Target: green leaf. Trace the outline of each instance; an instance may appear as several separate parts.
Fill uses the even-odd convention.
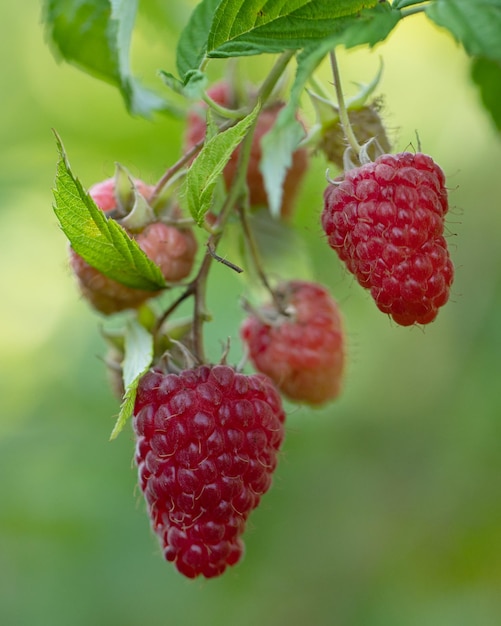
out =
[[[153,111],[166,110],[169,106],[164,99],[145,87],[131,74],[129,62],[129,51],[137,7],[137,0],[45,0],[44,20],[49,38],[56,53],[66,61],[91,74],[118,87],[130,112],[134,114],[149,116]]]
[[[180,77],[184,80],[189,71],[199,69],[206,53],[208,36],[217,6],[221,0],[203,0],[195,8],[186,26],[182,32],[178,41],[177,50],[176,66]]]
[[[139,379],[143,376],[150,366],[153,358],[153,337],[136,320],[128,322],[125,334],[125,352],[122,366],[124,385],[126,392],[122,402],[119,415],[109,440],[115,439],[123,428],[133,412]]]
[[[141,249],[135,240],[131,239],[125,230],[115,221],[106,217],[83,188],[79,180],[73,176],[61,141],[56,134],[56,139],[60,157],[57,167],[56,184],[54,191],[55,203],[54,210],[62,228],[73,248],[88,263],[110,278],[132,288],[155,291],[167,286],[160,270]]]
[[[195,221],[200,225],[210,207],[214,190],[219,177],[234,151],[241,142],[258,115],[260,108],[259,102],[251,113],[226,131],[220,132],[208,140],[192,164],[183,183],[180,196],[181,202],[189,211]]]
[[[489,59],[501,62],[501,0],[437,0],[426,7],[426,13],[436,24],[449,30],[457,41],[461,42],[469,56],[482,56]]]
[[[482,100],[485,107],[490,114],[498,130],[501,131],[501,63],[483,58],[478,58],[473,60],[472,69],[472,78],[479,88]]]
[[[207,57],[222,57],[280,52],[289,49],[300,49],[315,41],[321,40],[340,30],[346,17],[356,15],[363,9],[373,7],[378,4],[378,0],[301,0],[236,0],[222,0],[215,13],[207,43]]]

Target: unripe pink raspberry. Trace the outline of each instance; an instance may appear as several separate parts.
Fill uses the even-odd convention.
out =
[[[255,208],[268,206],[268,199],[262,175],[260,169],[260,163],[262,158],[261,139],[273,126],[280,111],[285,104],[279,102],[264,108],[258,119],[253,139],[249,164],[247,172],[247,183],[250,195],[249,200],[251,207]],[[300,148],[293,153],[291,166],[287,172],[283,185],[283,193],[280,214],[283,218],[290,217],[293,211],[296,198],[299,192],[302,181],[306,173],[309,160],[308,153],[305,148]],[[200,110],[193,109],[189,112],[185,140],[185,147],[186,151],[205,138],[206,124],[204,112],[206,108],[204,103]],[[208,95],[217,103],[227,108],[235,108],[236,104],[233,100],[231,87],[227,82],[222,81],[212,86],[208,91]],[[240,146],[234,152],[223,173],[227,188],[235,178],[240,150]]]
[[[191,272],[198,244],[190,228],[181,229],[158,221],[147,225],[142,231],[133,235],[141,249],[145,252],[147,256],[159,266],[166,281],[172,283],[179,282]],[[160,291],[154,292],[130,288],[106,276],[90,265],[70,247],[70,265],[77,279],[81,293],[95,309],[107,315],[131,308],[137,308],[147,300],[158,295]],[[96,203],[105,213],[118,208],[115,193],[115,178],[109,178],[89,188],[89,193]],[[147,200],[154,189],[139,180],[134,180],[137,189]]]
[[[174,563],[179,572],[191,579],[201,575],[207,578],[218,576],[241,559],[244,547],[241,537],[250,513],[259,503],[262,496],[270,487],[284,433],[284,414],[278,392],[268,378],[262,375],[244,375],[225,365],[208,366],[204,365],[176,374],[167,374],[152,370],[140,380],[134,411],[134,428],[137,438],[135,459],[138,466],[140,488],[144,493],[153,530],[158,535],[166,559]]]
[[[241,336],[248,348],[251,361],[257,370],[269,376],[289,399],[314,405],[320,405],[336,398],[341,390],[345,358],[343,328],[338,306],[324,286],[306,281],[292,281],[282,284],[276,291],[276,298],[280,300],[285,314],[279,312],[273,303],[269,303],[247,317],[241,328]]]
[[[379,309],[404,326],[430,323],[436,318],[438,311],[448,300],[454,272],[444,235],[444,217],[449,209],[444,175],[440,167],[427,154],[398,153],[379,156],[374,162],[347,171],[342,179],[328,186],[324,194],[324,208],[321,221],[329,243],[363,287],[369,289]]]

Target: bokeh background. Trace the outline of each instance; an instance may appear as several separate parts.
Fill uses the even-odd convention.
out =
[[[405,329],[394,326],[340,267],[332,251],[320,243],[319,215],[326,163],[316,157],[294,221],[310,253],[317,278],[329,285],[342,306],[348,335],[349,361],[344,394],[334,405],[317,411],[289,406],[289,432],[273,487],[251,518],[246,537],[247,553],[244,562],[215,581],[187,581],[162,559],[135,485],[132,436],[129,428],[113,443],[107,442],[118,407],[106,381],[99,318],[79,298],[66,264],[66,244],[50,206],[57,154],[51,127],[61,134],[74,170],[85,186],[111,175],[116,160],[151,183],[180,155],[183,121],[161,118],[149,121],[129,117],[116,90],[54,59],[44,39],[40,3],[28,0],[21,4],[2,2],[0,79],[0,623],[7,626],[135,626],[139,624],[263,626],[494,626],[501,623],[501,142],[470,81],[467,57],[451,37],[420,16],[408,19],[375,51],[357,50],[339,56],[347,92],[354,93],[354,82],[369,82],[384,57],[384,117],[399,150],[416,145],[417,130],[424,150],[432,154],[447,173],[452,207],[448,221],[449,241],[457,273],[452,299],[430,327]],[[189,2],[142,2],[141,35],[134,40],[134,67],[146,81],[161,87],[154,70],[174,68],[173,48],[191,7]],[[245,288],[228,269],[218,266],[211,281],[213,359],[231,328],[235,339],[240,316],[237,300]],[[250,76],[260,77],[260,64],[251,59],[243,64]],[[168,17],[168,31],[158,25]]]

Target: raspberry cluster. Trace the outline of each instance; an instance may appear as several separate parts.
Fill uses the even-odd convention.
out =
[[[174,563],[180,572],[191,579],[200,575],[208,578],[217,576],[240,559],[244,547],[241,538],[247,519],[271,484],[279,449],[283,440],[285,416],[278,393],[269,379],[262,375],[244,375],[225,365],[203,366],[176,374],[151,371],[140,380],[134,411],[134,428],[137,436],[136,455],[140,486],[145,496],[152,525],[162,544],[165,558]]]
[[[223,204],[216,195],[207,213],[192,220],[181,215],[176,175],[192,162],[194,151],[185,155],[166,172],[155,189],[137,180],[117,178],[108,179],[90,188],[89,194],[109,219],[117,219],[159,269],[170,286],[181,289],[163,310],[161,301],[133,312],[124,331],[111,331],[107,336],[110,346],[107,362],[113,387],[119,396],[128,395],[122,410],[132,412],[136,440],[135,459],[151,525],[161,544],[164,557],[188,578],[218,576],[241,559],[244,549],[243,536],[249,516],[270,487],[284,436],[285,415],[280,394],[292,401],[318,407],[336,399],[342,390],[345,363],[345,336],[339,306],[326,287],[308,280],[270,281],[262,262],[253,222],[246,213],[269,205],[262,174],[262,138],[273,126],[285,103],[274,101],[264,105],[255,123],[249,156],[236,147],[223,172],[225,186],[231,191]],[[429,155],[405,153],[380,155],[375,161],[351,168],[349,154],[360,154],[365,162],[369,145],[375,151],[391,149],[376,106],[362,106],[348,114],[355,136],[340,125],[338,108],[328,123],[318,123],[321,139],[313,131],[291,156],[292,162],[284,181],[280,218],[290,218],[309,159],[306,148],[312,137],[328,159],[349,169],[325,190],[321,223],[331,246],[364,288],[368,289],[381,310],[403,326],[431,323],[449,297],[454,271],[444,235],[444,219],[449,208],[444,173]],[[205,354],[203,326],[208,319],[206,293],[209,270],[215,259],[240,272],[240,267],[215,252],[228,222],[238,220],[253,271],[270,295],[270,300],[256,308],[246,305],[247,316],[240,327],[240,336],[256,374],[245,374],[226,364],[208,365]],[[70,262],[82,293],[95,309],[107,315],[138,307],[158,293],[129,288],[105,276],[70,248]],[[229,119],[252,109],[256,94],[246,93],[246,103],[238,100],[228,80],[209,88],[216,125],[231,126]],[[188,112],[185,140],[186,151],[205,140],[207,104],[201,101]],[[202,222],[208,232],[207,250],[192,280],[181,283],[192,271],[197,245],[191,226]],[[187,318],[174,318],[175,311],[191,297],[193,314]],[[275,232],[283,233],[290,227],[281,223]],[[220,107],[239,111],[238,115],[230,115]],[[362,153],[356,139],[367,141]],[[168,187],[159,205],[157,196]],[[349,136],[349,153],[344,151]],[[172,200],[164,206],[167,194]]]
[[[444,174],[432,158],[424,154],[404,152],[397,154],[384,154],[372,162],[345,172],[344,177],[330,185],[325,190],[322,223],[330,245],[363,287],[369,289],[379,309],[388,314],[400,325],[428,324],[435,319],[439,310],[448,300],[454,272],[444,235],[444,217],[448,210],[448,200]]]
[[[284,312],[277,311],[276,305],[270,302],[247,317],[241,328],[241,336],[248,348],[251,361],[257,370],[268,375],[289,399],[314,405],[320,405],[337,397],[340,393],[344,364],[344,336],[339,308],[325,287],[315,283],[304,281],[290,281],[279,286],[275,294]]]

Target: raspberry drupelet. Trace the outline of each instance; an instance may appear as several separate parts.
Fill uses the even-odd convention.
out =
[[[270,487],[284,435],[284,415],[279,394],[270,379],[262,375],[244,375],[225,365],[203,365],[177,374],[151,370],[140,380],[134,411],[134,428],[137,440],[135,457],[138,467],[139,483],[145,497],[153,530],[159,537],[165,558],[174,563],[178,571],[189,578],[218,576],[241,559],[244,547],[241,537],[249,515]]]
[[[384,154],[372,162],[347,171],[343,177],[325,189],[322,224],[330,245],[363,287],[368,288],[379,309],[388,314],[400,325],[427,324],[435,319],[440,308],[448,301],[454,274],[454,270],[444,235],[444,218],[448,210],[448,200],[444,173],[429,155],[404,152],[397,154]]]

